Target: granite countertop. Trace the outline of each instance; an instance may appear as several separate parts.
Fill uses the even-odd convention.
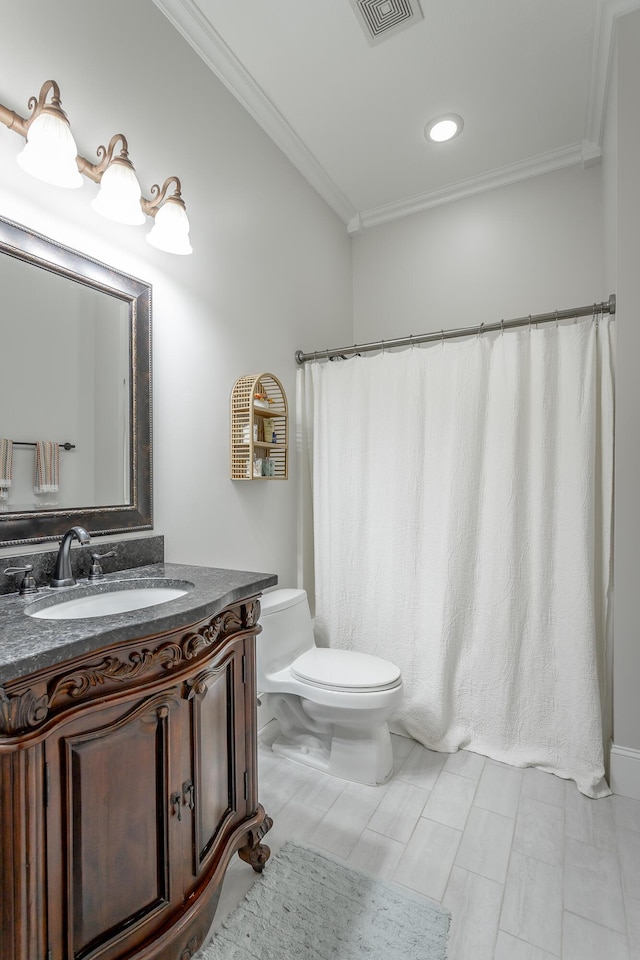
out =
[[[79,580],[76,586],[61,588],[40,587],[35,595],[20,597],[16,594],[0,598],[0,684],[32,673],[112,644],[152,634],[170,631],[213,616],[228,605],[259,593],[277,583],[277,576],[270,574],[169,563],[157,563],[105,575],[101,580],[91,583]],[[109,584],[127,582],[133,586],[144,586],[140,581],[157,578],[170,581],[186,581],[192,585],[184,596],[146,608],[100,617],[91,617],[74,620],[50,620],[36,618],[25,613],[25,607],[36,601],[39,607],[65,600],[78,599],[90,593],[107,589]]]

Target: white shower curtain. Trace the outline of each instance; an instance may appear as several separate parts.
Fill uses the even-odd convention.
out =
[[[405,684],[403,704],[396,718],[408,733],[430,748],[447,752],[463,747],[517,766],[533,766],[575,780],[581,792],[593,797],[605,795],[602,719],[606,685],[605,626],[609,578],[613,440],[612,321],[591,319],[567,325],[546,325],[335,362],[309,364],[300,371],[300,400],[307,417],[303,433],[312,455],[316,630],[320,644],[363,651],[391,659],[401,668]]]

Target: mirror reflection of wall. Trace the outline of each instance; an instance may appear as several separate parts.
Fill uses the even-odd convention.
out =
[[[59,492],[36,495],[33,488],[34,447],[14,446],[13,481],[5,508],[14,513],[54,508],[105,506],[129,504],[130,396],[129,309],[128,302],[15,258],[0,253],[0,437],[18,441],[50,440],[75,444],[73,451],[60,450]]]

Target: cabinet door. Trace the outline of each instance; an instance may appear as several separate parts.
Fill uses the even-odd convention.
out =
[[[247,671],[243,640],[239,639],[226,644],[220,655],[186,683],[184,695],[188,704],[191,735],[191,776],[187,786],[192,802],[191,872],[194,878],[192,888],[197,885],[197,879],[213,869],[226,839],[233,828],[246,817],[247,809],[247,774],[245,728],[245,683]]]
[[[61,726],[47,742],[46,750],[51,788],[47,814],[48,836],[48,886],[49,944],[52,960],[88,960],[99,952],[100,960],[123,955],[125,949],[146,937],[182,900],[181,868],[183,835],[180,800],[172,804],[171,797],[182,785],[172,783],[172,756],[180,756],[181,718],[180,689],[176,689],[135,702],[91,711]],[[172,876],[174,859],[178,861],[178,878]]]

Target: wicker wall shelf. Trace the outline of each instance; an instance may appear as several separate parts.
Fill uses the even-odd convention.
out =
[[[231,401],[231,480],[282,480],[288,478],[288,410],[286,394],[280,382],[272,373],[241,376],[233,386]]]

